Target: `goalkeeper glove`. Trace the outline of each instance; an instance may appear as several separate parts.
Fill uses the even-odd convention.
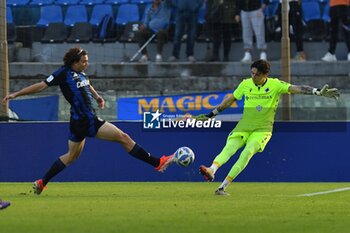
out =
[[[194,116],[194,120],[195,119],[198,121],[205,121],[209,119],[209,117],[205,114],[201,114],[197,116]]]
[[[340,93],[338,89],[336,88],[329,88],[328,84],[325,84],[322,88],[321,90],[315,88],[313,91],[313,94],[319,96],[323,96],[325,97],[338,99],[340,97]]]
[[[219,114],[219,112],[218,108],[215,108],[213,111],[208,114],[201,114],[197,116],[193,117],[197,120],[200,121],[205,121],[213,117],[214,117]]]

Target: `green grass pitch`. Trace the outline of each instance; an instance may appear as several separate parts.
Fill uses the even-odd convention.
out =
[[[39,197],[28,191],[32,188],[30,183],[0,183],[0,197],[5,200],[13,202],[9,208],[0,211],[0,232],[4,233],[19,232],[31,233],[44,232],[52,233],[61,232],[87,233],[91,232],[142,233],[194,233],[199,232],[208,233],[212,232],[223,233],[305,233],[345,233],[350,232],[350,190],[312,196],[297,196],[302,194],[319,192],[349,187],[350,183],[234,183],[227,190],[232,196],[216,196],[212,194],[220,183],[194,182],[123,182],[107,183],[103,182],[75,183],[53,183],[48,184],[48,188]]]

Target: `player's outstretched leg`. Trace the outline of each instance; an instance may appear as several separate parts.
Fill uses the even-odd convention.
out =
[[[171,165],[174,161],[174,154],[168,156],[164,155],[160,158],[159,165],[156,167],[155,168],[157,171],[162,173],[163,172],[167,169],[167,167]]]
[[[2,201],[0,198],[0,209],[4,209],[11,205],[11,203],[6,201]]]
[[[200,174],[203,175],[206,180],[210,182],[214,180],[214,173],[213,169],[210,168],[203,165],[201,165],[199,169]]]

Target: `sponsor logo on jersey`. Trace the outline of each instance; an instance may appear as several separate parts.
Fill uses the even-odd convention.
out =
[[[274,98],[270,95],[266,96],[264,95],[259,95],[255,96],[246,96],[246,100],[253,100],[256,99],[254,100],[261,99],[270,99]]]
[[[79,88],[84,87],[90,85],[90,84],[89,80],[84,80],[77,82],[77,88]]]
[[[79,80],[79,75],[77,73],[73,72],[73,80]]]

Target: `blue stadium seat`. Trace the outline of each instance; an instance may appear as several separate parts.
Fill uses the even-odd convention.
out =
[[[204,24],[206,20],[205,21],[205,16],[207,9],[207,4],[203,3],[199,10],[197,23],[200,24]]]
[[[62,10],[61,6],[55,5],[52,5],[48,6],[42,6],[40,9],[41,15],[39,20],[36,25],[38,26],[36,27],[48,27],[49,23],[54,23],[63,22],[63,17]]]
[[[66,5],[64,6],[71,5],[75,5],[79,4],[80,0],[56,0],[55,3],[55,4],[60,5]]]
[[[71,35],[67,38],[67,42],[72,43],[88,43],[92,38],[93,31],[92,26],[90,23],[76,23],[73,27],[70,34]]]
[[[85,6],[86,5],[69,5],[67,9],[64,21],[64,24],[71,27],[75,24],[79,22],[88,22],[88,17],[87,10]]]
[[[320,6],[318,1],[313,1],[309,0],[302,3],[303,16],[304,26],[304,32],[303,36],[304,40],[311,41],[320,41],[324,39],[325,35],[325,24],[323,20],[322,19],[321,13]]]
[[[106,0],[105,3],[108,4],[112,4],[117,5],[129,3],[129,0]]]
[[[100,23],[103,17],[108,14],[113,16],[113,12],[112,7],[111,5],[103,4],[101,5],[94,5],[92,11],[91,17],[90,20],[90,24],[93,26],[98,26]]]
[[[15,41],[17,36],[16,31],[16,26],[13,20],[12,9],[10,7],[6,7],[6,15],[7,33],[7,39],[8,43],[13,43]]]
[[[118,25],[124,25],[124,26],[129,22],[135,22],[140,20],[139,10],[138,5],[134,4],[123,4],[122,6],[121,4],[117,12],[116,17],[115,23]]]
[[[302,3],[303,16],[304,20],[306,23],[311,20],[317,20],[321,19],[321,13],[320,6],[318,2],[311,1],[307,1]]]
[[[34,6],[40,6],[49,5],[53,5],[54,1],[55,0],[32,0],[29,4],[29,5]]]
[[[130,0],[130,3],[139,4],[146,4],[151,3],[154,1],[152,0]]]
[[[28,5],[28,4],[30,0],[7,0],[6,3],[7,6],[24,6]]]
[[[10,7],[6,7],[6,21],[9,25],[9,23],[13,23],[13,19],[12,10]]]
[[[329,10],[330,8],[329,1],[325,6],[322,16],[322,20],[326,22],[327,23],[331,22],[330,21]]]
[[[88,5],[95,6],[93,5],[103,4],[105,0],[81,0],[80,3],[80,4],[84,5]]]

